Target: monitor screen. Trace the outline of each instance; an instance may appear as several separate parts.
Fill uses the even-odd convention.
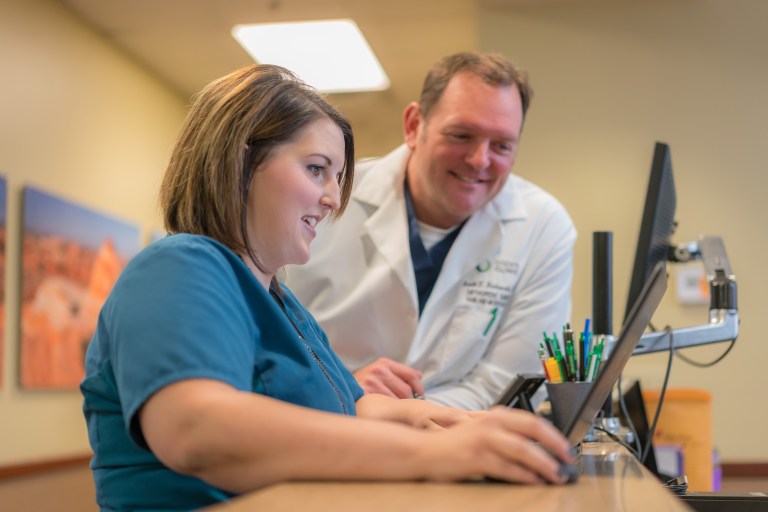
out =
[[[675,217],[676,197],[669,146],[661,142],[656,142],[651,166],[650,174],[631,277],[625,313],[625,319],[652,270],[659,261],[667,261],[671,237],[675,227]]]

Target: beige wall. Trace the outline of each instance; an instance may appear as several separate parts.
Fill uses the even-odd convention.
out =
[[[20,193],[23,185],[31,185],[141,226],[145,238],[159,224],[155,203],[160,175],[184,112],[185,103],[50,0],[0,0],[0,173],[7,178],[8,190],[5,347],[3,353],[3,377],[0,392],[0,465],[83,454],[89,452],[79,392],[33,392],[20,390],[17,383],[18,327]]]
[[[28,184],[141,225],[146,236],[160,225],[156,212],[156,190],[171,145],[185,112],[186,99],[176,95],[76,19],[53,0],[0,0],[0,173],[7,177],[9,190],[7,307],[2,385],[0,393],[0,466],[80,454],[89,451],[79,392],[30,392],[18,389],[17,358],[19,259],[20,188]],[[435,17],[452,37],[441,39],[434,23],[415,40],[425,51],[414,58],[398,61],[400,81],[407,83],[408,98],[386,90],[380,93],[334,95],[330,100],[351,117],[356,133],[358,156],[380,155],[402,141],[400,108],[416,96],[421,84],[423,70],[441,55],[476,45],[472,9],[468,2]],[[403,39],[397,55],[407,55],[415,39]],[[388,30],[385,22],[377,30]],[[415,31],[419,26],[418,20],[413,21]]]
[[[766,304],[767,274],[761,267],[768,249],[764,221],[768,217],[766,161],[768,59],[765,54],[768,44],[768,3],[761,0],[718,0],[554,1],[520,2],[516,8],[480,10],[478,31],[483,49],[501,51],[517,60],[531,72],[536,93],[515,171],[540,184],[560,198],[572,214],[580,234],[576,249],[573,319],[579,324],[591,313],[591,268],[592,232],[605,230],[614,232],[614,331],[618,330],[623,313],[654,141],[670,143],[678,197],[676,242],[694,241],[700,234],[722,235],[738,283],[741,329],[738,343],[723,362],[709,369],[697,369],[676,358],[672,365],[671,386],[707,388],[713,395],[714,441],[726,461],[768,461],[768,446],[763,440],[768,413],[764,406],[765,366],[768,356],[760,310]],[[708,313],[706,306],[680,306],[675,299],[675,268],[671,267],[671,287],[653,322],[658,326],[686,327],[706,323]],[[661,386],[667,355],[647,355],[633,358],[624,376],[640,378],[644,389]],[[713,360],[728,344],[690,349],[685,354],[700,361]]]
[[[443,53],[474,46],[505,52],[531,71],[536,92],[516,172],[544,186],[563,200],[579,228],[573,318],[581,319],[590,314],[591,231],[613,230],[616,312],[622,310],[653,144],[656,139],[671,143],[678,190],[679,241],[693,240],[701,233],[723,235],[739,284],[742,335],[725,362],[704,371],[674,361],[672,385],[708,388],[714,394],[715,441],[727,461],[768,461],[768,449],[760,440],[766,413],[762,411],[760,371],[768,353],[756,320],[765,278],[758,266],[767,241],[758,228],[767,211],[760,192],[766,188],[760,122],[768,116],[768,105],[759,87],[768,82],[766,58],[768,5],[761,0],[669,0],[555,1],[520,1],[505,9],[480,8],[477,18],[449,27],[444,44],[433,43]],[[146,236],[158,224],[154,202],[158,181],[186,104],[50,0],[0,0],[0,172],[7,178],[9,191],[6,337],[0,407],[0,465],[84,453],[88,448],[78,392],[25,392],[17,386],[17,361],[20,188],[27,183],[141,225]],[[362,155],[382,154],[399,141],[399,108],[412,98],[389,98],[376,104],[360,94],[332,97],[355,121]],[[707,308],[675,305],[673,287],[655,321],[659,325],[687,326],[704,322]],[[641,377],[646,388],[660,384],[665,356],[644,356],[633,361],[627,373]],[[713,358],[724,346],[691,350],[699,360]],[[412,78],[415,96],[422,76]]]

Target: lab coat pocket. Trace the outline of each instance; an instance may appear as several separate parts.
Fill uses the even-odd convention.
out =
[[[500,308],[489,305],[469,305],[457,308],[454,312],[443,343],[441,362],[442,366],[456,378],[460,378],[473,369],[483,357],[496,329],[499,320]]]

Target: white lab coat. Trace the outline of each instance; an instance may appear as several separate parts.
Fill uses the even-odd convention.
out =
[[[419,319],[416,286],[409,248],[408,227],[403,185],[409,150],[403,145],[381,159],[363,162],[356,167],[355,186],[346,212],[336,221],[319,225],[309,264],[287,268],[287,285],[319,320],[336,352],[352,371],[384,355],[422,371],[427,400],[466,409],[484,409],[491,405],[515,373],[543,373],[536,351],[544,333],[560,332],[569,319],[573,247],[577,234],[568,213],[554,197],[513,174],[499,194],[467,221],[446,258],[439,277]]]

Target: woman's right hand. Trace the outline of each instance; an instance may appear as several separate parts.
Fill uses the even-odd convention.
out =
[[[559,474],[560,462],[569,463],[573,462],[568,441],[551,423],[529,412],[501,407],[496,407],[472,420],[441,431],[428,433],[425,447],[427,480],[454,481],[482,477],[489,477],[500,480],[524,483],[564,483],[567,479]]]

